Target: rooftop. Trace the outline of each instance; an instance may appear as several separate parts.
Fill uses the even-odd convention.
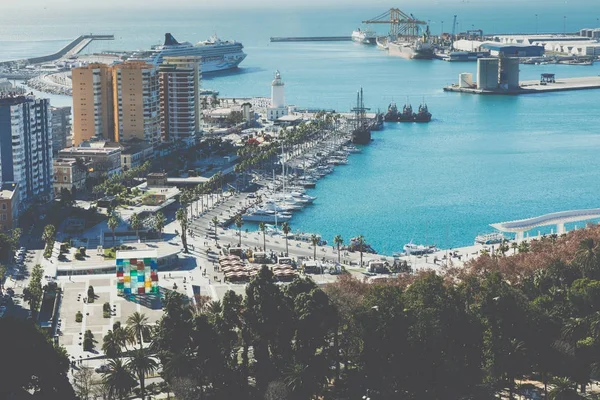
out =
[[[0,190],[0,199],[11,199],[16,192],[17,187],[17,183],[11,182],[6,182],[1,185]]]
[[[158,254],[157,250],[153,249],[138,249],[140,250],[128,251],[116,251],[116,259],[146,258],[157,258]]]

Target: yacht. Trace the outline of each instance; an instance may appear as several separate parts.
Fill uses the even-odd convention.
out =
[[[479,235],[475,238],[475,244],[485,244],[483,245],[497,244],[501,243],[506,240],[506,238],[502,233],[498,232],[494,232],[492,233],[491,233]]]
[[[403,249],[406,254],[409,255],[420,255],[429,254],[437,251],[440,250],[433,245],[423,245],[413,244],[412,241],[409,243],[404,245]]]
[[[247,214],[241,217],[245,222],[256,222],[273,223],[285,222],[290,220],[292,216],[288,213],[280,213],[272,210],[262,209],[256,209]]]
[[[376,43],[377,36],[375,32],[368,30],[362,30],[358,27],[357,29],[353,31],[351,37],[353,41],[363,44],[366,44],[371,45]]]
[[[316,198],[317,197],[308,195],[298,192],[291,192],[290,194],[293,199],[298,202],[300,202],[313,203]]]
[[[144,60],[155,65],[160,65],[163,61],[163,57],[168,56],[201,56],[202,73],[207,73],[237,68],[240,63],[245,59],[246,55],[243,51],[243,45],[235,41],[224,41],[220,39],[215,35],[205,41],[201,41],[194,45],[188,42],[179,43],[170,33],[166,33],[164,44],[162,45],[153,46],[150,51],[140,52],[133,55],[132,59]]]

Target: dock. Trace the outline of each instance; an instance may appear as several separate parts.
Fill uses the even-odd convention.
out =
[[[321,36],[317,37],[271,37],[269,42],[316,42],[337,41],[350,41],[352,40],[351,36]]]
[[[511,95],[534,94],[565,91],[583,90],[600,89],[600,76],[588,76],[590,77],[568,78],[556,79],[555,82],[542,83],[538,80],[522,81],[518,88],[510,89],[499,89],[489,90],[477,89],[476,86],[472,87],[460,87],[456,84],[442,88],[447,92],[452,92],[487,95]]]

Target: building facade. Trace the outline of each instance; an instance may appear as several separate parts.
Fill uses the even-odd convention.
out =
[[[13,182],[17,184],[18,190],[19,211],[36,199],[43,201],[48,201],[52,199],[52,137],[48,99],[38,99],[33,96],[8,95],[0,98],[0,164],[1,182]]]
[[[115,141],[127,140],[133,138],[141,139],[154,146],[160,144],[160,118],[159,77],[157,67],[140,61],[133,61],[120,64],[113,66],[114,95],[113,101],[115,106]]]
[[[116,140],[114,128],[115,123],[113,95],[113,74],[112,67],[104,64],[89,64],[88,66],[72,69],[73,115],[73,145],[77,146],[84,141],[94,139]]]
[[[72,146],[67,140],[71,133],[71,107],[50,107],[51,113],[52,139],[52,150],[54,155],[58,154],[58,152],[64,148]]]
[[[19,203],[19,192],[17,183],[13,182],[6,182],[1,185],[0,190],[0,231],[7,231],[12,229],[18,227]]]
[[[276,70],[275,78],[272,82],[271,87],[271,106],[267,110],[267,120],[273,121],[283,116],[288,115],[288,110],[285,104],[285,100],[284,83],[281,78],[280,72]]]
[[[62,190],[65,189],[72,192],[74,186],[76,191],[84,190],[88,171],[88,165],[84,162],[79,162],[74,158],[58,158],[53,160],[53,169],[54,173],[53,180],[53,188],[55,196],[59,196]]]
[[[121,141],[120,144],[122,146],[121,161],[121,166],[124,172],[134,168],[140,166],[153,157],[154,153],[153,146],[140,139],[134,138],[127,141]]]
[[[201,70],[200,57],[164,57],[163,63],[160,67],[161,132],[162,139],[166,141],[190,145],[194,143],[200,130],[201,120],[200,100]]]
[[[121,163],[121,156],[122,148],[118,143],[104,142],[83,142],[80,146],[68,148],[61,150],[58,155],[59,158],[75,159],[82,158],[88,166],[89,176],[97,177],[103,174],[111,176],[122,172]]]

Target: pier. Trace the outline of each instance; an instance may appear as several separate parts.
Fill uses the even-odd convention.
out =
[[[91,34],[87,35],[82,35],[77,38],[68,44],[61,50],[53,54],[45,56],[29,58],[21,60],[17,60],[0,62],[0,66],[7,66],[16,62],[19,62],[29,64],[39,64],[58,60],[64,57],[68,57],[76,55],[83,51],[93,40],[114,40],[114,35],[98,35]]]
[[[580,90],[600,89],[600,76],[588,76],[590,77],[568,78],[556,79],[555,82],[543,82],[536,80],[520,82],[519,87],[512,89],[503,89],[499,88],[491,90],[489,89],[478,89],[475,87],[461,87],[456,84],[442,88],[447,92],[453,92],[473,94],[492,95],[511,95],[534,94],[553,92]]]
[[[271,37],[269,42],[316,42],[337,41],[350,41],[352,40],[351,36],[321,36],[317,37]]]

